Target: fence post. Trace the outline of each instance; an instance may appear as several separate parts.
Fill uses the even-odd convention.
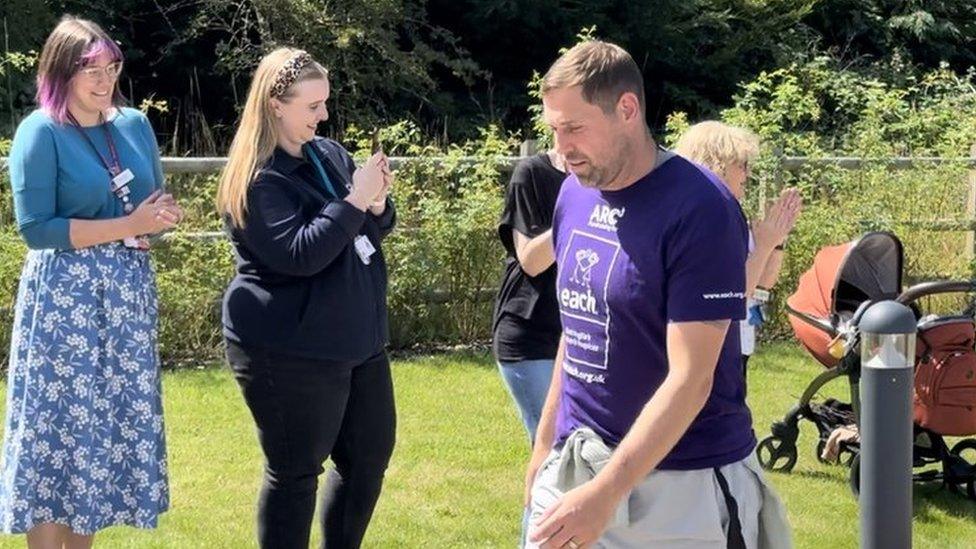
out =
[[[774,156],[776,160],[773,175],[773,191],[777,196],[782,189],[783,183],[784,157],[782,145],[777,145],[774,151]],[[767,203],[768,189],[767,178],[762,178],[759,190],[759,206],[758,219],[761,219],[764,214]]]
[[[535,155],[539,152],[538,140],[534,139],[526,139],[520,144],[519,155],[521,157],[527,157]]]
[[[966,247],[965,251],[971,263],[976,259],[976,227],[976,166],[971,164],[968,171],[967,180],[968,194],[966,208],[966,218],[971,224],[966,233]],[[969,155],[971,159],[976,157],[976,143],[970,147]]]

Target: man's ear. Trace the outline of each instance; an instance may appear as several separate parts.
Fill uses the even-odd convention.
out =
[[[640,107],[640,103],[635,93],[631,92],[625,92],[619,97],[617,104],[616,109],[624,121],[627,122],[642,116]]]

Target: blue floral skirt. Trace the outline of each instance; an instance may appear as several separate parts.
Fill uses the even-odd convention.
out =
[[[9,363],[5,430],[0,466],[0,532],[22,533],[41,523],[58,523],[86,535],[116,524],[153,528],[169,503],[157,333],[158,306],[154,274],[147,254],[115,243],[77,250],[29,250],[18,289]]]

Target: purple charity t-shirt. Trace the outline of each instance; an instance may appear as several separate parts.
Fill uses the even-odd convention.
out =
[[[632,185],[621,190],[604,192],[582,186],[574,174],[564,182],[554,214],[553,235],[558,268],[557,291],[567,355],[562,365],[562,390],[557,419],[557,446],[576,429],[589,426],[611,446],[617,446],[668,373],[666,330],[669,322],[707,321],[744,318],[744,294],[748,228],[739,204],[715,174],[675,155]],[[739,333],[733,321],[723,344],[709,400],[684,435],[657,469],[686,470],[719,466],[745,459],[756,445],[751,416],[745,401],[745,382],[741,366]]]

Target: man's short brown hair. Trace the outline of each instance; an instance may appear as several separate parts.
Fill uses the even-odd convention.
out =
[[[583,98],[589,103],[598,105],[607,115],[613,111],[621,96],[628,91],[637,95],[641,112],[645,112],[645,102],[643,76],[636,63],[627,51],[617,45],[601,41],[593,40],[578,44],[558,58],[544,76],[541,90],[543,95],[552,90],[577,86],[581,86]]]

